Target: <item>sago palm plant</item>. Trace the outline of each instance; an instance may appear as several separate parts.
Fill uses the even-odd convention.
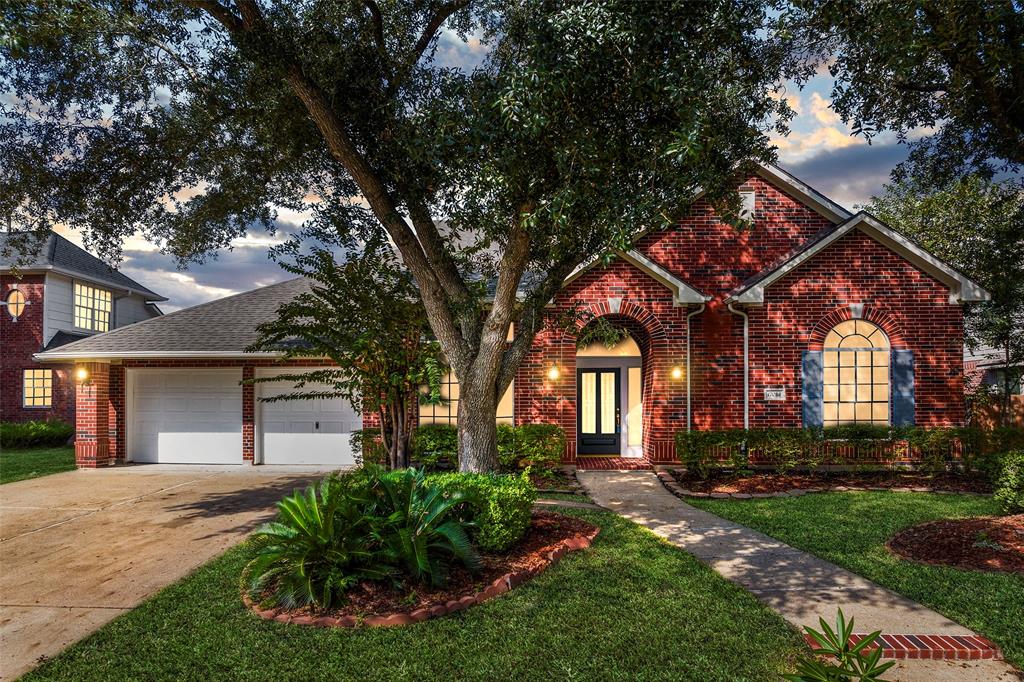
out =
[[[462,493],[456,492],[446,496],[443,489],[426,481],[422,470],[408,469],[383,475],[379,480],[383,490],[382,509],[388,515],[382,526],[382,540],[392,557],[400,563],[406,573],[418,581],[439,585],[446,580],[450,558],[459,559],[470,571],[479,567],[479,556],[469,540],[467,529],[468,524],[457,517],[456,509],[465,499]]]
[[[291,608],[310,605],[327,609],[343,600],[346,591],[362,580],[384,580],[394,576],[395,570],[388,560],[388,554],[375,539],[380,535],[364,512],[370,503],[366,478],[353,476],[341,477],[333,476],[324,480],[316,490],[311,486],[278,502],[279,515],[276,520],[259,528],[253,537],[257,552],[243,573],[243,585],[253,595],[280,606]]]

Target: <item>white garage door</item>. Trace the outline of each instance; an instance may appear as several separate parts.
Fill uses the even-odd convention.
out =
[[[361,417],[348,402],[339,398],[332,399],[286,400],[275,402],[258,402],[257,408],[260,412],[259,426],[263,464],[285,464],[342,467],[355,463],[349,440],[351,431],[361,429]],[[259,397],[269,397],[295,391],[294,385],[284,382],[257,383]],[[258,376],[267,377],[294,370],[258,370]],[[317,385],[307,384],[302,390],[315,390]]]
[[[139,462],[218,464],[242,464],[242,406],[241,369],[189,369],[155,370],[127,370],[131,395],[129,413],[129,453],[132,461]]]

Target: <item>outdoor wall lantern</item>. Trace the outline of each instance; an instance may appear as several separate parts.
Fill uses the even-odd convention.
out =
[[[547,378],[552,381],[555,381],[559,379],[561,374],[560,369],[557,364],[553,364],[547,371]]]
[[[671,378],[674,380],[680,380],[684,377],[684,372],[682,367],[676,364],[671,370]]]
[[[90,377],[89,370],[84,366],[78,366],[75,371],[75,377],[77,381],[84,384],[87,383]]]

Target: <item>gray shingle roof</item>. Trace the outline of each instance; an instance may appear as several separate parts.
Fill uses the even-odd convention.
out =
[[[4,269],[14,267],[22,271],[43,270],[53,270],[72,275],[77,275],[95,282],[113,287],[133,290],[149,301],[163,301],[168,300],[125,275],[58,234],[51,232],[47,239],[40,245],[31,237],[25,242],[8,233],[0,233],[0,268]],[[26,253],[26,248],[32,250]]]
[[[202,354],[221,355],[241,354],[257,340],[256,326],[274,319],[280,305],[309,290],[308,280],[297,278],[177,311],[90,337],[38,355],[41,360],[75,358],[148,356],[155,357],[193,356]]]

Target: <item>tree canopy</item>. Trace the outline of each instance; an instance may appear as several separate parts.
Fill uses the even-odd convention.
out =
[[[433,331],[462,386],[459,422],[462,467],[480,470],[496,465],[494,408],[529,348],[546,303],[573,269],[642,229],[672,222],[699,191],[732,207],[727,181],[740,160],[773,158],[767,132],[783,132],[791,112],[775,92],[788,49],[769,0],[706,0],[699,2],[437,0],[153,0],[139,4],[98,0],[12,1],[5,6],[6,37],[0,49],[0,89],[15,94],[0,103],[0,210],[19,225],[41,229],[58,222],[74,225],[104,254],[116,256],[123,238],[139,231],[185,262],[200,259],[256,226],[273,229],[276,211],[285,208],[309,213],[303,235],[349,245],[386,235],[415,279]],[[479,63],[466,69],[443,64],[436,54],[441,40],[483,49]],[[516,338],[505,343],[512,322]]]
[[[911,158],[896,175],[914,175],[918,184],[926,178],[935,189],[966,174],[981,174],[987,177],[1000,170],[1019,169],[1024,162],[1024,13],[1021,3],[1003,0],[907,0],[899,2],[851,0],[796,0],[792,15],[796,45],[805,57],[803,79],[824,65],[836,80],[831,106],[856,132],[869,138],[884,130],[893,130],[912,143]]]
[[[927,248],[984,286],[992,295],[992,301],[973,305],[966,311],[965,328],[968,345],[974,348],[990,347],[999,351],[1004,364],[1004,380],[1001,389],[1004,404],[1003,415],[1007,417],[1011,383],[1010,369],[1024,364],[1024,192],[1013,182],[991,182],[977,176],[969,176],[934,191],[929,181],[919,182],[911,178],[886,186],[883,195],[873,198],[866,208],[895,228],[918,241]]]

